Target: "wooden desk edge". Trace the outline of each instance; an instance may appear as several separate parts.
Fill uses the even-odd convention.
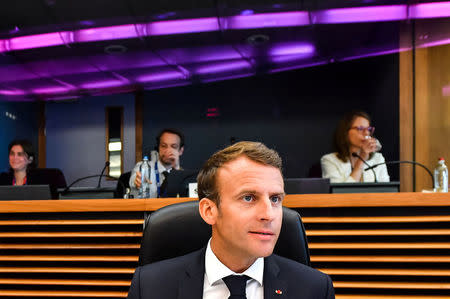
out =
[[[313,194],[287,195],[283,203],[284,206],[292,208],[316,208],[349,207],[404,207],[450,206],[450,193],[361,193],[359,194]],[[195,198],[154,198],[150,199],[89,199],[67,200],[19,201],[0,201],[0,213],[16,213],[69,212],[107,212],[130,211],[154,211],[164,206],[181,202],[192,201],[199,200]]]

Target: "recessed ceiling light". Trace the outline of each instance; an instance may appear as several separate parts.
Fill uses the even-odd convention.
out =
[[[247,43],[248,43],[253,46],[260,46],[267,43],[270,40],[269,36],[262,34],[255,34],[257,35],[252,35],[247,38]]]
[[[122,54],[126,52],[127,52],[127,48],[125,46],[121,45],[107,45],[109,46],[105,46],[104,51],[105,53],[110,54]]]

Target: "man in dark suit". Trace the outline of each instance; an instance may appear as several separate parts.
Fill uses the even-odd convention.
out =
[[[228,298],[239,299],[286,298],[323,299],[334,298],[334,291],[331,280],[327,275],[294,261],[272,254],[276,242],[280,232],[282,220],[282,202],[284,195],[281,159],[278,154],[261,143],[251,142],[239,142],[216,153],[206,162],[198,176],[199,212],[204,221],[212,226],[212,237],[205,248],[187,255],[139,267],[135,272],[128,296],[129,299],[160,298],[215,299]]]

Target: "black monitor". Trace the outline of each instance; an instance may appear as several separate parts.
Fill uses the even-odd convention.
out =
[[[395,182],[362,183],[331,183],[331,193],[394,193],[399,192],[400,182],[394,181]]]
[[[114,198],[114,196],[116,189],[115,187],[103,187],[99,188],[91,187],[71,187],[67,190],[63,189],[65,188],[58,189],[59,199],[109,199]]]
[[[323,178],[285,178],[284,181],[285,194],[311,194],[326,193],[330,193],[330,180]]]
[[[0,186],[0,200],[9,200],[13,201],[20,200],[48,200],[52,198],[51,196],[50,189],[49,185],[31,185],[15,186],[9,185],[11,186]]]
[[[189,183],[197,182],[196,181],[198,170],[172,170],[168,175],[166,179],[167,180],[167,184],[162,192],[161,197],[187,197],[189,193],[189,186],[188,188]]]

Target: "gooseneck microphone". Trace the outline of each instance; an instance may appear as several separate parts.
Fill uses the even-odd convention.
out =
[[[365,171],[370,170],[372,170],[377,167],[384,164],[386,165],[395,164],[409,164],[418,165],[425,169],[427,171],[431,178],[433,186],[434,188],[434,178],[432,172],[424,165],[418,162],[406,160],[398,160],[396,161],[392,161],[375,164],[364,169]]]
[[[97,183],[97,188],[100,188],[101,182],[101,180],[106,169],[110,164],[110,162],[108,161],[106,161],[104,166],[99,177],[98,184]]]
[[[100,177],[105,177],[118,181],[119,183],[123,188],[125,191],[126,187],[125,184],[117,178],[109,175],[101,174],[103,175],[93,175],[82,177],[76,180],[69,185],[60,193],[65,194],[69,191],[72,186],[81,181],[86,179]]]
[[[352,156],[357,158],[361,160],[366,166],[367,166],[369,167],[365,169],[365,171],[369,169],[372,166],[369,164],[361,157],[356,153],[354,152],[352,152]],[[372,167],[371,170],[372,170],[374,177],[374,182],[376,183],[378,182],[377,179],[375,171],[374,171]]]

